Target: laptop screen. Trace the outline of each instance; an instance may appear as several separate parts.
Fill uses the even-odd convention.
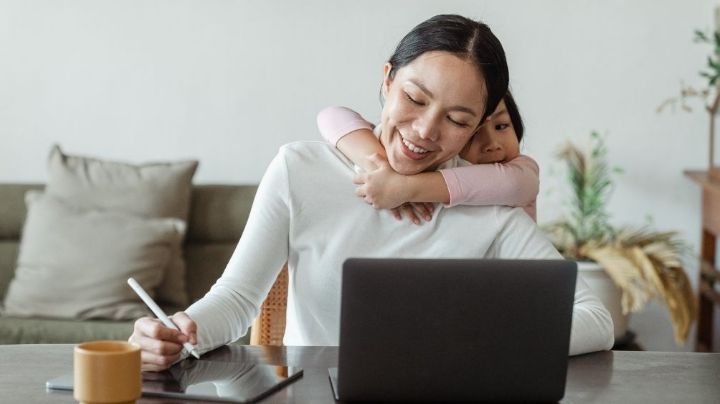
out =
[[[506,399],[559,400],[564,393],[576,277],[576,263],[563,260],[415,259],[347,259],[343,269],[341,313],[340,350],[337,377],[339,397],[344,400],[502,400]]]

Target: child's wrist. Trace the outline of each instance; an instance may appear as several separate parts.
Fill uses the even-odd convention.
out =
[[[423,183],[419,179],[417,175],[401,175],[402,179],[402,183],[400,189],[402,190],[401,194],[406,202],[421,202],[421,196]]]
[[[376,164],[370,160],[371,155],[366,155],[361,158],[356,164],[366,172],[371,171],[378,168]]]

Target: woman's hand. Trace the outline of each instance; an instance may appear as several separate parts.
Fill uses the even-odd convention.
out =
[[[179,327],[181,331],[164,326],[160,320],[147,317],[139,318],[134,325],[134,330],[128,341],[139,346],[141,350],[141,367],[143,371],[160,371],[168,368],[180,358],[184,342],[197,343],[197,325],[185,312],[178,312],[169,318]]]
[[[355,192],[357,196],[362,198],[376,209],[393,209],[403,204],[408,200],[406,195],[407,187],[406,181],[407,177],[398,173],[391,167],[386,158],[377,154],[373,154],[367,158],[376,168],[354,176],[353,183],[358,185]]]

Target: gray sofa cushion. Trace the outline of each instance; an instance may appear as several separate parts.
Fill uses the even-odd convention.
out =
[[[0,302],[2,302],[6,291],[9,284],[14,275],[14,267],[15,269],[19,248],[19,243],[11,240],[0,240]]]
[[[20,234],[26,215],[25,195],[27,191],[35,190],[42,190],[45,186],[38,184],[0,184],[0,302],[2,301],[7,289],[8,285],[14,274],[19,247]]]
[[[25,195],[27,191],[34,190],[41,190],[45,187],[39,184],[0,184],[0,240],[11,240],[18,241],[20,234],[26,215]]]
[[[223,271],[243,231],[257,187],[253,185],[195,185],[193,189],[188,232],[184,248],[187,262],[186,287],[192,301],[202,297]],[[122,322],[106,321],[83,321],[36,319],[20,319],[0,316],[0,344],[33,343],[54,343],[58,342],[73,343],[97,339],[128,339],[132,329],[131,323],[127,323],[127,328],[122,328]],[[15,184],[1,183],[0,188],[0,298],[4,293],[7,285],[15,270],[21,229],[26,215],[24,196],[28,190],[43,190],[43,184]],[[186,307],[162,305],[168,314]],[[248,343],[250,338],[246,336],[239,342]],[[123,331],[116,333],[118,324]],[[75,330],[71,334],[65,330]]]
[[[225,268],[234,250],[236,243],[199,243],[190,243],[185,246],[185,256],[188,266],[192,268],[197,268],[201,270],[189,271],[187,275],[188,293],[190,298],[193,302],[204,296],[210,288],[221,275]]]
[[[94,320],[90,321],[70,320],[23,318],[1,316],[0,321],[0,344],[57,343],[75,343],[83,341],[106,339],[126,340],[132,332],[133,322],[104,321]]]
[[[257,187],[253,185],[201,185],[194,187],[192,199],[188,233],[184,248],[186,262],[188,266],[187,286],[191,303],[202,297],[210,288],[223,272],[236,245],[241,236],[252,205]]]
[[[130,321],[125,322],[113,321],[89,320],[84,321],[76,320],[34,319],[7,317],[0,317],[0,344],[23,344],[46,343],[75,343],[93,340],[126,340],[132,333],[134,323]],[[249,335],[239,339],[238,344],[249,344]]]

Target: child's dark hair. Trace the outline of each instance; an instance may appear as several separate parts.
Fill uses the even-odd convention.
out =
[[[520,113],[517,105],[509,89],[504,98],[506,108],[519,144],[523,137],[524,131],[524,127]]]
[[[481,122],[488,116],[492,114],[507,92],[509,77],[507,62],[502,45],[486,24],[457,15],[436,15],[413,28],[400,42],[395,51],[388,61],[391,65],[390,78],[394,78],[397,70],[409,64],[424,53],[432,51],[445,51],[470,60],[477,66],[484,79],[487,91],[485,108]]]

